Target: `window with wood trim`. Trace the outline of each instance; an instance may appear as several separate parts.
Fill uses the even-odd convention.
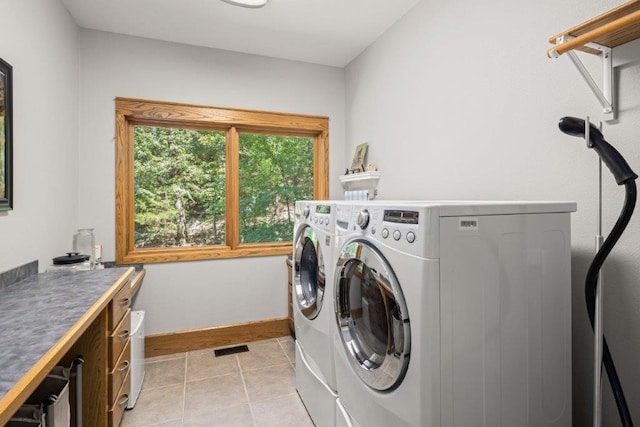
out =
[[[292,251],[294,201],[304,199],[326,199],[328,195],[328,117],[223,108],[121,98],[116,98],[116,260],[120,263],[145,263],[286,254]]]

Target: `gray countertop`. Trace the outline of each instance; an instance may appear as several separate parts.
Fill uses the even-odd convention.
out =
[[[101,270],[49,272],[30,276],[23,280],[12,285],[0,289],[0,401],[16,384],[98,301],[128,270],[128,268],[111,268]]]

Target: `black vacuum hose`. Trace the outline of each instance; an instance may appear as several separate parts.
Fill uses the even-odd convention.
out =
[[[585,282],[585,295],[590,323],[593,329],[594,325],[595,307],[598,276],[600,270],[605,260],[624,231],[633,213],[635,207],[637,196],[637,192],[636,185],[634,180],[630,180],[625,183],[625,202],[621,213],[611,232],[594,258],[589,268]],[[607,373],[623,426],[628,427],[632,427],[633,423],[620,381],[606,340],[603,335],[603,363]]]
[[[637,196],[637,191],[635,181],[638,177],[617,150],[604,140],[602,133],[591,124],[589,130],[589,136],[592,145],[588,148],[593,148],[615,177],[617,184],[625,186],[625,201],[619,217],[611,231],[596,254],[589,268],[585,281],[585,295],[588,314],[592,329],[594,328],[595,306],[599,272],[604,262],[624,231],[628,224],[635,208]],[[603,355],[602,362],[606,370],[616,403],[623,427],[633,427],[633,423],[620,381],[606,340],[603,334]],[[561,131],[569,135],[584,137],[586,132],[584,120],[572,117],[563,117],[558,124]]]

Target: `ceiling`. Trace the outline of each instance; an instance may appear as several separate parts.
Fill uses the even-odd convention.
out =
[[[207,47],[340,67],[344,67],[421,0],[270,0],[265,7],[257,9],[237,7],[219,0],[61,0],[80,27],[110,32]]]

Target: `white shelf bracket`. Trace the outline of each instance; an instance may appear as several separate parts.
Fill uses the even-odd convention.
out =
[[[600,51],[600,56],[602,60],[603,73],[603,78],[602,91],[598,86],[587,69],[577,55],[573,50],[567,52],[567,54],[576,68],[583,78],[601,105],[606,120],[615,120],[615,114],[613,94],[614,75],[613,70],[612,49],[595,43],[589,43],[584,46]],[[573,37],[565,35],[560,37],[556,40],[556,45],[564,43],[573,38]],[[555,53],[555,57],[560,56]]]

